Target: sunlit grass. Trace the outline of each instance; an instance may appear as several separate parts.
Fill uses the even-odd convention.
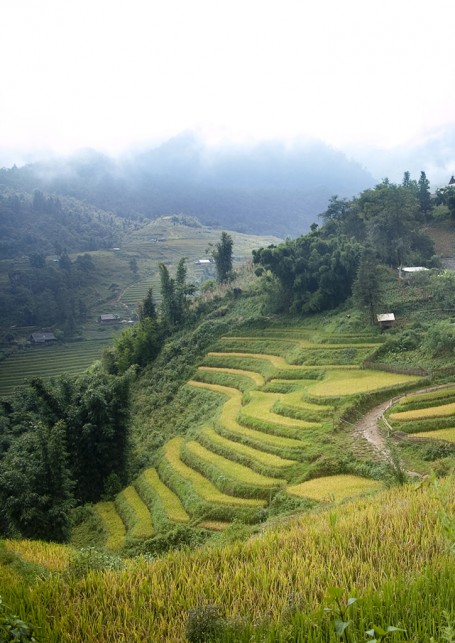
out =
[[[358,476],[342,474],[313,479],[287,488],[288,493],[301,497],[305,497],[319,501],[327,501],[338,502],[345,499],[380,490],[384,487],[383,483],[377,481],[364,478]]]
[[[361,610],[370,608],[372,622],[385,626],[390,623],[406,628],[409,640],[427,641],[437,635],[443,609],[453,613],[455,561],[448,549],[443,527],[444,511],[454,513],[454,480],[437,490],[409,487],[395,489],[324,511],[315,512],[266,528],[247,541],[190,551],[176,551],[154,562],[139,558],[120,571],[90,572],[85,579],[65,581],[59,574],[26,588],[9,571],[0,575],[0,594],[16,613],[39,628],[40,638],[50,643],[62,641],[69,643],[119,643],[123,641],[184,641],[189,610],[202,605],[220,605],[228,618],[243,619],[246,624],[276,624],[276,632],[285,635],[287,631],[290,598],[295,597],[291,607],[307,616],[309,626],[288,640],[323,643],[336,638],[323,629],[321,610],[329,587],[342,587],[348,596],[360,597]]]

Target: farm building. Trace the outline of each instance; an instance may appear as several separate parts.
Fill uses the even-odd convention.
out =
[[[413,275],[421,272],[428,271],[429,269],[421,266],[407,267],[400,266],[398,269],[400,279],[408,279]]]
[[[32,344],[39,345],[44,345],[51,344],[57,341],[57,339],[53,333],[49,332],[35,332],[30,335],[29,340]]]
[[[107,314],[101,314],[98,319],[99,322],[104,323],[112,323],[120,321],[118,315],[115,315],[111,313]]]
[[[209,259],[199,259],[194,262],[196,266],[197,265],[209,265],[211,264],[211,260]]]
[[[383,329],[392,327],[395,323],[395,317],[394,313],[386,313],[382,314],[378,314],[376,315],[378,324],[383,328]]]

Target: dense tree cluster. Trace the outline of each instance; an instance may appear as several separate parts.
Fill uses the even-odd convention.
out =
[[[138,305],[138,313],[139,321],[131,328],[125,330],[114,342],[114,349],[105,353],[104,361],[110,371],[114,373],[118,372],[122,373],[132,365],[144,366],[155,359],[159,352],[166,337],[183,327],[188,321],[190,300],[195,291],[195,286],[186,282],[187,273],[186,259],[182,258],[178,263],[175,277],[171,277],[168,269],[163,263],[159,264],[161,292],[161,304],[158,314],[155,305],[151,287],[144,300]]]
[[[127,423],[129,404],[129,375],[113,377],[96,368],[74,379],[59,378],[48,385],[38,378],[32,380],[26,390],[11,402],[4,402],[0,409],[0,527],[3,533],[33,538],[51,539],[61,541],[67,538],[70,525],[70,510],[77,504],[96,501],[104,494],[120,488],[125,479],[128,439]]]
[[[111,213],[99,209],[86,202],[82,202],[71,197],[47,195],[37,189],[32,193],[13,191],[2,186],[0,181],[0,259],[11,259],[18,256],[29,255],[35,252],[59,255],[65,248],[67,252],[84,252],[118,245],[123,234],[123,228],[129,224],[122,221]]]
[[[67,253],[63,251],[55,262],[47,260],[44,254],[35,252],[28,257],[28,261],[9,271],[7,282],[0,291],[0,321],[2,325],[37,326],[59,326],[67,336],[71,336],[77,323],[85,321],[87,309],[83,294],[90,283],[95,266],[91,256],[87,253],[80,255],[72,262]]]
[[[281,309],[296,312],[316,312],[336,307],[351,295],[356,278],[358,282],[356,289],[357,302],[368,309],[370,317],[374,310],[374,301],[378,300],[377,286],[371,273],[378,263],[393,267],[403,264],[424,264],[430,262],[434,253],[432,241],[422,230],[423,223],[430,215],[429,184],[422,171],[419,182],[412,181],[406,172],[402,184],[397,185],[385,180],[374,188],[365,191],[350,201],[333,197],[327,209],[321,216],[324,224],[319,228],[315,224],[310,233],[279,245],[261,249],[252,253],[259,274],[266,272],[278,280],[279,286],[273,293],[280,298]]]

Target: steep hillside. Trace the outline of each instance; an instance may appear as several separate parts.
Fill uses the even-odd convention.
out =
[[[173,275],[181,257],[187,258],[188,281],[199,288],[202,282],[215,278],[215,264],[209,261],[211,248],[218,242],[222,231],[201,225],[195,218],[178,215],[140,223],[119,225],[117,218],[112,216],[118,234],[116,246],[103,247],[113,239],[98,235],[89,218],[85,223],[93,246],[100,244],[102,249],[89,251],[79,254],[75,252],[46,253],[51,237],[44,243],[34,237],[33,251],[27,252],[28,246],[20,245],[21,253],[13,258],[0,260],[0,355],[4,358],[0,374],[0,396],[9,393],[28,376],[80,372],[90,365],[112,341],[112,337],[127,326],[129,320],[136,318],[137,306],[151,288],[156,302],[160,301],[159,263],[164,263]],[[232,232],[235,271],[250,259],[252,250],[280,240],[274,237],[262,237]],[[53,346],[30,346],[27,341],[31,334],[45,330],[52,332],[57,339]],[[41,230],[40,220],[45,227],[46,215],[30,210],[28,214],[36,220],[26,228]],[[113,322],[99,323],[102,314],[112,314]],[[83,248],[83,236],[80,236],[78,248]],[[78,219],[70,218],[73,224],[79,226]],[[11,237],[6,235],[4,239],[6,245]]]

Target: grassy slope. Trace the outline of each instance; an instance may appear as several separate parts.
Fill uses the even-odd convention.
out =
[[[150,632],[157,641],[184,641],[189,610],[196,608],[201,616],[205,605],[217,605],[224,618],[225,640],[304,641],[320,643],[336,639],[330,618],[319,609],[328,604],[327,589],[334,586],[341,587],[345,596],[356,596],[362,599],[349,615],[354,619],[350,628],[359,640],[364,640],[364,632],[374,624],[386,627],[391,624],[407,629],[407,640],[429,641],[432,636],[441,642],[445,611],[452,622],[455,617],[454,556],[448,550],[444,526],[454,510],[454,486],[448,481],[437,485],[398,488],[359,502],[279,522],[265,529],[261,529],[246,542],[237,542],[235,529],[222,537],[219,545],[192,551],[174,552],[159,560],[139,559],[125,562],[123,570],[115,571],[116,559],[104,559],[105,571],[91,571],[81,578],[81,562],[68,563],[75,554],[49,545],[45,561],[41,545],[25,549],[10,542],[0,548],[0,593],[7,604],[23,618],[37,627],[42,640],[52,643],[63,640],[73,643],[92,641],[115,643],[125,640],[150,640]],[[47,559],[54,561],[52,567],[70,572],[46,576]],[[42,566],[41,581],[33,580],[32,562]],[[93,558],[92,569],[101,561]],[[229,618],[231,631],[225,626]]]
[[[3,555],[0,595],[24,617],[41,626],[49,640],[78,640],[121,641],[127,635],[142,640],[153,630],[159,640],[183,640],[188,609],[208,603],[219,605],[226,616],[260,624],[256,631],[268,632],[264,640],[281,640],[286,631],[292,640],[329,641],[329,624],[316,613],[329,586],[339,585],[348,593],[364,597],[356,616],[359,623],[358,640],[372,624],[405,626],[411,639],[424,641],[441,635],[443,610],[453,611],[455,601],[453,585],[454,563],[443,538],[453,530],[453,480],[437,486],[410,487],[324,511],[319,511],[269,526],[246,543],[225,544],[188,553],[175,553],[160,561],[129,563],[123,572],[92,573],[81,582],[72,577],[48,578],[43,585],[27,590],[23,566]],[[264,376],[276,391],[283,387],[289,397],[287,407],[314,413],[315,398],[319,396],[330,413],[333,400],[325,399],[323,381],[303,379],[312,367],[284,366],[282,354],[254,341],[257,330],[252,329],[249,341],[254,357],[244,352],[218,362],[203,361],[211,367],[212,387],[232,386],[237,371],[245,391],[262,384]],[[171,438],[176,435],[177,411],[183,421],[177,433],[204,426],[208,416],[216,419],[217,409],[227,398],[207,389],[188,394],[188,386],[174,390],[166,407],[153,401],[146,403],[154,384],[146,377],[137,388],[135,426],[139,441],[152,430]],[[298,338],[305,334],[306,340],[326,341],[335,336],[355,335],[362,326],[343,314],[332,313],[307,321],[286,320],[260,331],[260,336]],[[423,467],[422,471],[447,467],[450,460],[445,455],[432,461],[424,443],[397,447],[406,466]],[[232,325],[259,310],[251,298],[229,305],[225,323]],[[341,379],[339,367],[325,369],[332,394],[353,393],[353,378]],[[322,442],[332,458],[339,451],[349,452],[352,447],[348,430],[332,435],[333,445]],[[312,490],[317,497],[333,502],[340,488],[331,489],[326,479]],[[299,386],[308,386],[319,392],[299,408]],[[253,630],[240,621],[238,640],[252,640]],[[440,394],[426,399],[423,409],[447,403]],[[236,449],[243,464],[254,459],[254,450]],[[289,493],[305,495],[305,482],[294,481]],[[379,384],[371,381],[383,376],[364,373],[361,378],[371,378],[363,394]],[[224,543],[236,538],[236,526],[231,526],[222,537]],[[224,456],[230,445],[218,439],[219,456]],[[232,381],[216,383],[216,371],[219,378],[230,376]],[[271,407],[265,411],[260,421],[266,424]],[[165,425],[170,413],[174,420],[171,427]],[[155,472],[148,482],[153,486],[157,480]],[[211,448],[210,433],[203,446]],[[204,460],[206,451],[199,451],[199,461]],[[99,617],[93,614],[93,604],[97,605]],[[246,386],[247,372],[254,373]],[[286,379],[296,373],[301,379]],[[217,462],[227,470],[228,466],[221,460]],[[263,360],[262,350],[270,356]],[[273,352],[278,361],[273,366]],[[345,375],[352,365],[346,364]],[[162,588],[167,587],[164,601]]]
[[[66,372],[79,373],[101,356],[103,349],[111,343],[113,335],[125,328],[125,323],[104,325],[97,322],[99,315],[107,313],[118,315],[120,320],[129,320],[135,312],[137,304],[143,299],[151,286],[158,302],[160,287],[158,265],[161,261],[166,264],[172,275],[180,258],[187,257],[188,281],[196,284],[215,276],[214,264],[204,267],[195,265],[196,260],[207,257],[206,248],[219,241],[221,231],[203,226],[195,227],[174,223],[168,218],[160,218],[125,236],[119,252],[101,250],[89,252],[96,267],[89,286],[84,289],[83,299],[88,309],[88,319],[78,330],[78,341],[59,345],[20,350],[0,343],[0,356],[9,356],[0,363],[0,396],[10,395],[27,377],[56,375]],[[231,232],[234,243],[234,268],[251,256],[252,249],[278,241],[273,237],[262,237]],[[28,262],[24,257],[13,260],[0,261],[0,285],[8,282],[8,273],[13,269],[30,270]],[[26,338],[37,329],[31,328],[0,328],[0,338],[6,333],[13,334],[20,347],[24,347]],[[129,264],[134,257],[138,266],[138,275],[134,277]]]
[[[378,455],[361,449],[369,443],[351,434],[350,424],[339,424],[340,414],[361,399],[365,405],[370,394],[386,399],[394,395],[398,387],[415,387],[422,381],[419,377],[359,369],[359,361],[363,355],[351,350],[355,346],[369,346],[370,351],[379,345],[371,330],[356,331],[356,320],[347,328],[345,315],[335,314],[303,320],[280,320],[279,325],[263,320],[241,327],[238,321],[259,313],[260,297],[250,295],[230,302],[212,330],[211,344],[218,350],[199,353],[200,365],[195,374],[188,365],[179,373],[176,355],[185,362],[182,340],[175,339],[162,359],[136,385],[134,436],[138,458],[150,455],[147,464],[156,464],[158,476],[147,491],[141,481],[134,483],[150,512],[152,522],[162,534],[172,525],[165,501],[157,510],[153,488],[160,485],[182,504],[193,526],[210,519],[229,521],[236,519],[254,522],[294,509],[311,506],[316,502],[326,503],[373,492],[382,487],[376,480],[386,474],[386,467],[374,462]],[[453,458],[447,453],[436,453],[424,462],[415,452],[408,465],[406,450],[402,449],[401,458],[405,467],[426,473],[433,467],[448,467]],[[238,511],[245,499],[266,500],[260,513]],[[326,356],[321,365],[292,365],[287,360],[305,361],[306,356],[322,353]],[[167,377],[185,384],[190,373],[194,375],[187,386],[177,386],[171,391],[166,385]],[[134,524],[122,515],[127,525],[127,541],[136,538]],[[198,343],[190,334],[186,339],[187,348]],[[161,441],[153,443],[152,436],[159,437]]]

